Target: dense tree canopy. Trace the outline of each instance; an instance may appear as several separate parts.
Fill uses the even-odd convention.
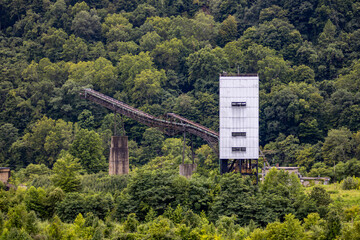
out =
[[[25,184],[28,188],[0,192],[0,239],[261,239],[355,239],[359,231],[359,209],[351,206],[338,206],[330,201],[319,201],[329,197],[322,189],[304,192],[296,178],[283,172],[271,172],[267,180],[259,186],[254,186],[251,180],[238,175],[218,176],[218,160],[206,141],[187,135],[184,151],[181,136],[166,136],[157,129],[149,128],[123,116],[114,128],[114,114],[79,97],[79,91],[84,87],[92,88],[156,116],[174,112],[215,131],[219,129],[218,106],[219,74],[258,73],[260,80],[260,145],[271,165],[300,166],[302,175],[314,177],[330,177],[332,182],[342,181],[341,185],[356,189],[360,172],[360,4],[353,0],[319,1],[211,0],[133,0],[80,1],[74,0],[2,0],[0,6],[0,167],[10,167],[15,172],[10,183],[14,185]],[[111,135],[117,131],[129,136],[130,177],[105,176]],[[177,175],[183,152],[185,163],[193,161],[197,164],[197,172],[190,181]]]

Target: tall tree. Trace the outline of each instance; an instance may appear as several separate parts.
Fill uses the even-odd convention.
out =
[[[106,161],[103,152],[104,150],[102,145],[102,141],[98,133],[93,130],[82,129],[76,133],[75,138],[69,150],[70,154],[71,154],[76,158],[78,158],[81,165],[88,173],[95,173],[106,169]]]

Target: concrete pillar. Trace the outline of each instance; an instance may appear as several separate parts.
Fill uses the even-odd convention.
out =
[[[6,167],[0,167],[0,181],[4,182],[2,183],[7,183],[9,178],[10,178],[10,168]]]
[[[192,175],[195,170],[196,172],[197,166],[197,164],[180,164],[179,168],[179,172],[181,176],[185,176],[186,178],[190,178]]]
[[[128,137],[126,136],[112,136],[111,140],[111,144],[109,160],[109,175],[121,175],[128,174],[129,172],[129,163],[128,142]]]

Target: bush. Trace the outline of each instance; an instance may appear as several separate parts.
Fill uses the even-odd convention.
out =
[[[119,192],[125,188],[126,188],[128,180],[128,176],[126,175],[108,175],[108,173],[104,172],[99,172],[101,173],[91,174],[87,174],[82,177],[81,183],[83,192],[98,192],[116,194],[114,193]]]
[[[348,177],[342,181],[341,182],[341,188],[344,190],[359,189],[360,185],[360,179],[358,178],[352,177]]]

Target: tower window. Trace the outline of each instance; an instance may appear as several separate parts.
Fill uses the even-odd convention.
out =
[[[246,136],[246,132],[232,132],[232,136],[234,137],[241,136]]]
[[[232,151],[234,152],[237,151],[241,151],[242,152],[246,151],[246,147],[232,147]]]
[[[232,106],[246,106],[246,102],[232,102]]]

